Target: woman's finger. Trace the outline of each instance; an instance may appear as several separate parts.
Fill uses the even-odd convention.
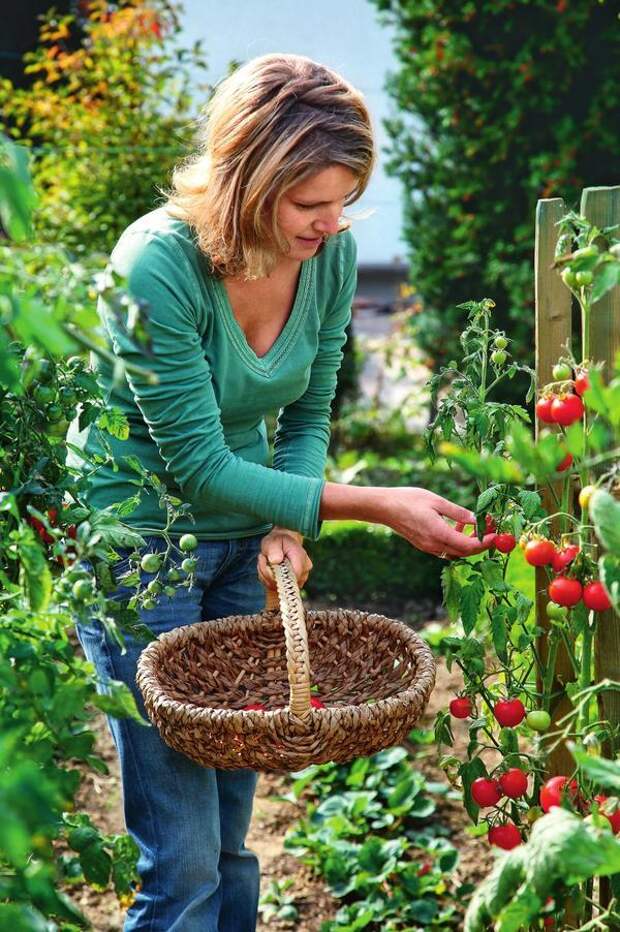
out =
[[[468,509],[453,503],[446,499],[436,495],[432,506],[441,514],[458,522],[465,524],[476,524],[476,517],[474,513]]]

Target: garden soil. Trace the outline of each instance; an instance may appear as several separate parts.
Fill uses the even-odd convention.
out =
[[[261,864],[261,891],[265,891],[272,880],[283,880],[292,876],[294,883],[286,892],[293,897],[300,916],[295,923],[283,923],[273,920],[268,923],[259,922],[258,929],[262,932],[288,929],[297,932],[318,932],[323,921],[334,916],[340,904],[330,893],[327,887],[293,856],[284,850],[283,843],[287,831],[303,814],[303,804],[273,799],[287,792],[286,778],[280,775],[260,774],[252,823],[247,844],[259,857]],[[124,831],[121,807],[121,791],[114,747],[105,722],[102,716],[97,723],[97,748],[109,767],[109,774],[104,776],[89,771],[85,776],[77,803],[78,809],[87,812],[102,831],[111,833]],[[451,830],[451,839],[461,853],[455,882],[478,882],[488,871],[494,859],[486,841],[469,838],[465,831],[468,819],[460,802],[439,797],[437,817]],[[99,893],[84,885],[70,888],[70,893],[92,923],[95,932],[122,932],[123,912],[111,892]],[[436,710],[445,707],[461,684],[458,673],[448,673],[442,663],[438,672],[438,682],[420,726],[431,727]],[[437,755],[435,746],[426,746],[423,757],[418,757],[415,765],[431,780],[443,781],[443,775],[437,766]],[[467,736],[465,724],[455,722],[456,754],[464,749]]]

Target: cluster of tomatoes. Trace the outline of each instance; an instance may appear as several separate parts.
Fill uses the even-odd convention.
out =
[[[547,590],[549,598],[554,605],[564,608],[572,608],[582,601],[586,609],[598,612],[606,611],[611,608],[612,603],[602,583],[595,579],[586,579],[582,582],[576,575],[568,575],[567,571],[580,552],[580,547],[574,543],[559,547],[552,541],[546,538],[537,536],[532,538],[523,538],[522,543],[525,559],[531,566],[540,567],[546,566],[556,574],[550,582]],[[554,610],[550,607],[548,613],[550,618],[554,618]]]
[[[557,393],[551,386],[546,386],[536,405],[536,414],[539,420],[547,424],[557,424],[563,427],[569,426],[582,418],[584,414],[584,405],[581,397],[589,387],[588,371],[584,369],[574,370],[568,362],[559,362],[553,368],[553,377],[560,385],[560,389]]]
[[[46,510],[46,515],[47,521],[50,527],[60,529],[65,537],[71,540],[75,540],[77,536],[77,526],[72,523],[67,524],[68,517],[65,509],[59,513],[57,508],[53,506]],[[51,534],[44,523],[35,516],[31,514],[27,514],[25,518],[26,522],[30,525],[37,534],[43,543],[47,546],[55,543],[56,537]],[[75,547],[71,544],[67,544],[65,550],[65,555],[70,559],[75,558]],[[60,556],[56,556],[56,562],[62,564],[64,559]]]

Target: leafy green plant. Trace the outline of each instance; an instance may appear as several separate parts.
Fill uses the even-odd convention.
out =
[[[299,911],[295,905],[294,897],[286,892],[294,883],[294,879],[289,877],[284,880],[272,880],[267,889],[260,897],[259,910],[263,921],[267,923],[272,919],[276,919],[286,923],[295,923],[299,915]]]
[[[187,153],[191,130],[190,82],[205,66],[201,44],[187,50],[179,45],[180,24],[177,5],[163,0],[123,0],[113,5],[104,0],[91,0],[78,20],[75,14],[61,16],[53,9],[43,18],[38,49],[26,55],[26,72],[34,77],[30,88],[14,88],[9,80],[0,81],[0,109],[12,135],[34,150],[33,177],[41,201],[35,224],[40,238],[81,252],[110,251],[122,230],[137,218],[155,207],[158,186],[164,183],[173,165]]]
[[[287,835],[284,846],[326,880],[333,894],[343,902],[334,919],[323,923],[322,932],[368,928],[395,931],[421,927],[454,928],[459,919],[449,879],[458,859],[456,850],[445,837],[445,831],[433,818],[436,807],[430,791],[445,791],[447,787],[428,784],[423,775],[413,768],[404,747],[396,747],[346,765],[327,764],[312,766],[294,775],[291,790],[284,798],[296,801],[303,796],[307,799],[305,815]]]

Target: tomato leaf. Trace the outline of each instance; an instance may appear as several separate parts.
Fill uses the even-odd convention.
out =
[[[589,511],[598,537],[603,545],[610,553],[620,557],[620,503],[616,502],[612,495],[602,489],[596,491],[592,496],[589,506]]]
[[[461,590],[461,618],[466,635],[469,635],[474,628],[479,615],[482,601],[485,594],[485,586],[483,580],[478,576]]]

